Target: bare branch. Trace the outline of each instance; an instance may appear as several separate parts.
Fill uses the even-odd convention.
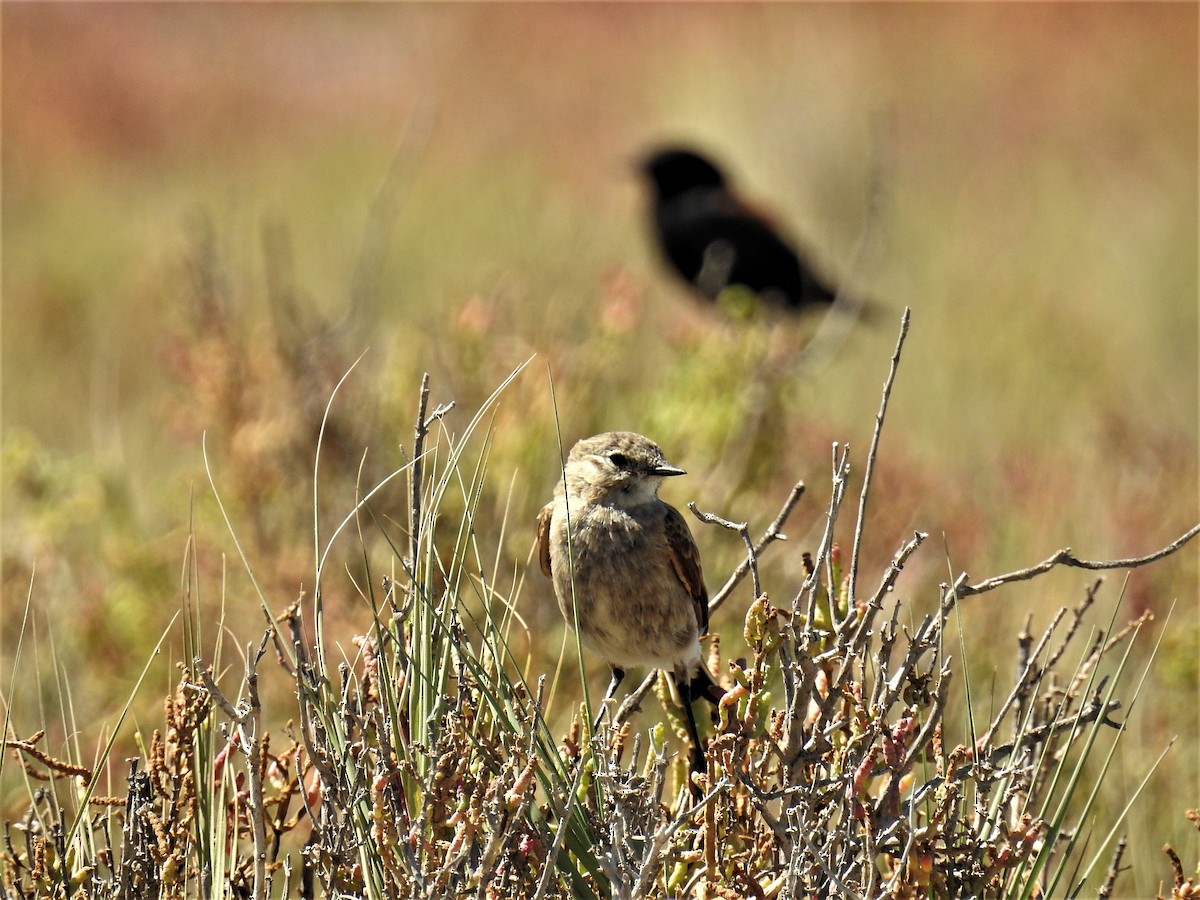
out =
[[[410,476],[410,556],[415,569],[420,551],[422,467],[422,457],[427,428],[426,414],[430,391],[430,379],[427,371],[422,377],[414,436],[414,447],[412,468]]]
[[[247,803],[251,824],[254,858],[253,900],[265,900],[270,891],[267,875],[267,852],[265,826],[266,809],[264,800],[262,710],[258,687],[258,675],[257,668],[265,652],[271,634],[268,630],[260,640],[257,651],[253,652],[247,647],[246,675],[249,704],[243,721],[238,723],[247,757],[248,790]]]
[[[768,527],[753,549],[755,558],[759,557],[767,546],[777,540],[786,540],[786,535],[782,533],[782,529],[805,491],[804,483],[797,481],[776,518]],[[725,601],[735,588],[750,570],[750,558],[742,561],[719,591],[709,600],[710,613],[716,611]]]
[[[832,448],[833,462],[832,492],[826,518],[826,525],[815,558],[813,571],[805,580],[791,604],[791,611],[799,612],[801,602],[807,593],[807,602],[804,609],[807,635],[805,639],[806,645],[811,639],[820,579],[819,572],[826,566],[833,543],[834,529],[844,497],[849,473],[849,446],[835,443]],[[834,590],[831,579],[829,579],[831,597]]]
[[[262,709],[258,688],[258,668],[273,632],[269,628],[260,640],[257,650],[247,646],[245,664],[248,699],[235,706],[219,688],[210,669],[195,659],[196,668],[204,689],[230,719],[237,732],[241,748],[247,759],[247,805],[253,843],[253,867],[254,877],[252,898],[262,900],[268,896],[269,888],[267,877],[267,853],[265,827],[265,808],[263,788],[263,737],[261,725]]]
[[[1067,612],[1066,608],[1062,607],[1055,613],[1036,647],[1031,654],[1027,654],[1026,662],[1019,672],[1014,685],[1009,695],[999,707],[995,716],[984,736],[978,742],[980,746],[989,746],[1002,723],[1008,716],[1010,709],[1019,708],[1023,705],[1022,700],[1041,679],[1045,669],[1038,666],[1038,661],[1046,648],[1053,633]],[[1019,734],[1026,723],[1018,722],[1016,726]],[[1067,640],[1074,634],[1074,627],[1068,630]],[[1074,622],[1080,621],[1078,616]]]
[[[1104,882],[1097,892],[1097,900],[1107,900],[1112,897],[1115,883],[1121,871],[1126,871],[1129,867],[1121,867],[1121,861],[1126,849],[1128,838],[1128,834],[1122,834],[1118,841],[1111,858],[1110,864],[1106,874]]]
[[[619,728],[639,706],[651,689],[657,677],[658,670],[651,670],[635,690],[629,693],[620,705],[612,718],[611,728],[615,730]]]
[[[1198,523],[1169,545],[1145,556],[1132,558],[1103,561],[1085,560],[1074,556],[1069,548],[1064,548],[1038,564],[999,576],[995,576],[973,585],[965,584],[956,588],[958,597],[982,594],[1013,582],[1028,580],[1038,576],[1059,565],[1090,570],[1134,569],[1149,564],[1175,553],[1200,533],[1200,525]]]
[[[761,596],[762,590],[754,544],[749,534],[747,522],[735,523],[715,514],[702,512],[696,506],[694,502],[689,501],[687,505],[690,511],[702,522],[706,524],[715,524],[730,530],[736,531],[742,538],[747,548],[747,564],[751,573],[754,595],[756,599]]]
[[[843,682],[845,673],[849,671],[847,664],[863,650],[870,635],[875,614],[882,609],[884,597],[891,591],[903,568],[909,558],[927,537],[927,533],[918,531],[895,554],[875,593],[865,607],[862,618],[853,632],[853,637],[849,629],[843,628],[839,636],[837,653],[844,656],[842,671],[836,682],[840,686]],[[844,653],[848,647],[850,652]]]
[[[875,427],[868,455],[859,502],[858,512],[854,534],[848,581],[849,588],[848,595],[852,602],[855,599],[861,542],[864,526],[867,501],[883,425],[903,346],[908,332],[911,315],[910,307],[905,307],[901,320],[899,336],[891,360],[889,371],[885,381],[879,409],[876,416]]]

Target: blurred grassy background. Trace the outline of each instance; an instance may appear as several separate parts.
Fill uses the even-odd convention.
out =
[[[810,488],[766,574],[770,591],[795,592],[800,551],[816,542],[826,505],[830,442],[849,440],[862,467],[901,308],[913,306],[913,327],[893,401],[867,533],[865,584],[914,528],[935,536],[901,586],[918,595],[962,568],[979,578],[1033,563],[1063,545],[1093,559],[1139,555],[1165,544],[1198,520],[1197,8],[1193,5],[227,5],[7,4],[3,8],[3,649],[7,680],[30,582],[35,627],[15,675],[14,728],[24,735],[46,721],[55,646],[80,722],[97,723],[119,707],[157,637],[180,606],[180,578],[189,532],[197,539],[202,607],[225,610],[232,633],[250,640],[261,621],[203,477],[199,432],[208,430],[213,463],[277,608],[310,584],[312,421],[296,405],[322,407],[344,364],[371,347],[342,402],[350,447],[325,463],[329,525],[345,515],[362,446],[379,473],[402,464],[420,372],[433,373],[434,401],[457,400],[453,429],[524,359],[538,357],[500,399],[477,529],[512,580],[524,574],[533,517],[553,486],[558,449],[547,369],[553,375],[564,442],[613,427],[644,430],[692,474],[667,495],[764,528],[796,479]],[[739,328],[686,298],[656,265],[630,160],[650,144],[675,136],[709,148],[835,272],[847,273],[865,233],[874,249],[853,274],[882,309],[818,372],[763,371],[764,323]],[[1121,618],[1178,602],[1120,779],[1128,787],[1174,734],[1182,736],[1133,817],[1140,878],[1151,878],[1163,840],[1186,841],[1181,810],[1200,796],[1198,553],[1193,549],[1129,578]],[[1082,595],[1083,573],[1067,572],[967,604],[962,617],[974,670],[1010,677],[1018,627],[1031,612],[1035,628]],[[354,296],[357,331],[334,344],[332,381],[314,352],[280,364],[267,297],[282,279],[314,318],[339,319]],[[535,571],[523,592],[523,614],[541,636],[534,655],[552,665],[562,636],[550,588]],[[697,530],[714,588],[741,553],[727,535]],[[181,645],[176,635],[140,710],[151,718]],[[363,629],[362,608],[348,589],[329,604],[348,630]],[[743,597],[715,623],[734,653]],[[798,346],[815,323],[783,323],[771,341]],[[218,323],[194,311],[220,296]],[[880,181],[883,200],[871,215],[872,181]]]

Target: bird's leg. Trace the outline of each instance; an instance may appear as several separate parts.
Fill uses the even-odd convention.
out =
[[[730,241],[719,239],[712,242],[705,247],[702,265],[694,280],[703,295],[715,300],[730,283],[730,278],[736,258],[736,250]]]
[[[690,769],[692,773],[707,774],[707,763],[699,736],[692,706],[692,685],[690,680],[685,676],[676,678],[676,684],[684,711],[687,730],[692,746]],[[694,794],[697,790],[688,780]]]
[[[613,698],[618,687],[625,675],[624,670],[612,665],[611,670],[611,679],[592,727],[593,734],[599,730],[600,724],[605,712],[608,708],[609,701]]]

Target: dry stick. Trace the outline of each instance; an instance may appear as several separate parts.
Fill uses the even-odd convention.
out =
[[[706,524],[715,524],[738,533],[742,538],[747,548],[747,562],[752,578],[753,591],[755,599],[762,595],[761,583],[754,543],[749,534],[748,523],[744,522],[736,523],[712,513],[706,513],[699,510],[694,502],[689,501],[687,505],[689,510],[702,522]]]
[[[942,722],[948,698],[949,682],[953,677],[953,672],[945,662],[939,672],[939,680],[933,696],[933,702],[920,731],[905,752],[907,757],[902,773],[910,772],[920,759],[926,746],[933,738],[935,732]]]
[[[1014,718],[1014,740],[1018,739],[1024,724],[1023,717],[1030,696],[1046,674],[1053,671],[1083,622],[1085,614],[1092,605],[1103,581],[1098,577],[1093,584],[1086,589],[1084,599],[1071,610],[1061,606],[1046,628],[1037,648],[1030,655],[1026,646],[1027,657],[1012,691],[984,736],[979,742],[979,746],[989,746],[1011,706],[1018,710]],[[1086,679],[1095,663],[1108,648],[1095,647],[1087,656],[1079,669],[1071,686],[1066,689],[1062,703],[1066,704],[1067,698],[1075,696],[1076,686]],[[1045,662],[1037,667],[1037,659],[1049,645],[1049,638],[1069,611],[1071,615],[1064,634]],[[1127,631],[1122,631],[1113,641],[1121,639]],[[1140,626],[1140,620],[1133,624]]]
[[[959,598],[984,593],[1013,582],[1027,580],[1042,574],[1059,565],[1090,570],[1134,569],[1143,566],[1175,553],[1200,533],[1200,525],[1198,523],[1166,547],[1142,557],[1112,560],[1085,560],[1075,557],[1069,548],[1064,548],[1042,562],[1026,568],[988,579],[973,585],[963,583],[954,587],[955,596]]]
[[[209,668],[204,666],[199,658],[194,661],[204,688],[236,727],[247,762],[248,786],[247,806],[252,829],[254,852],[254,865],[253,900],[265,900],[268,894],[266,879],[266,862],[267,858],[262,773],[261,701],[259,697],[257,667],[265,652],[271,633],[270,629],[264,633],[256,652],[247,646],[246,671],[248,702],[235,707],[219,688]]]
[[[574,811],[584,766],[580,765],[576,769],[563,810],[559,815],[560,825],[543,864],[544,868],[533,900],[545,900],[556,870],[557,859],[562,850],[569,827],[569,820]]]
[[[854,534],[848,581],[848,595],[852,603],[856,596],[856,586],[861,542],[865,520],[865,511],[882,429],[891,392],[898,368],[903,346],[908,332],[912,309],[905,307],[902,315],[898,339],[892,356],[888,375],[885,381],[879,409],[877,413],[874,431],[867,459],[859,501],[858,514]],[[834,588],[831,584],[831,595]]]
[[[1065,634],[1060,641],[1058,646],[1049,656],[1043,668],[1047,672],[1054,669],[1066,650],[1068,645],[1082,624],[1087,611],[1094,603],[1102,583],[1102,578],[1098,577],[1090,586],[1086,588],[1084,598],[1071,610],[1072,616]]]
[[[874,617],[883,608],[883,600],[892,589],[909,558],[927,537],[927,533],[918,531],[897,551],[885,572],[875,593],[865,606],[862,618],[852,635],[847,639],[839,635],[839,642],[837,646],[821,656],[818,660],[830,655],[840,656],[843,660],[843,675],[849,662],[866,644],[870,636]],[[843,680],[841,673],[835,684],[840,686]]]
[[[430,377],[427,372],[423,374],[420,389],[418,410],[414,432],[414,448],[410,487],[410,555],[414,573],[418,564],[421,523],[421,513],[422,463],[423,447],[426,435],[426,414],[430,391]]]
[[[264,819],[266,814],[264,803],[262,776],[263,772],[261,715],[262,709],[259,696],[257,667],[265,652],[271,632],[267,631],[261,639],[252,661],[249,657],[249,646],[246,667],[247,687],[249,699],[248,723],[238,725],[241,731],[250,730],[250,740],[247,748],[250,813],[252,817],[253,839],[255,856],[253,900],[266,900],[269,890],[266,878],[266,840]]]
[[[786,736],[780,757],[790,766],[798,765],[803,744],[803,728],[804,716],[801,707],[810,693],[816,669],[809,655],[809,648],[818,637],[814,626],[821,568],[828,566],[833,540],[834,527],[844,498],[849,470],[849,446],[840,446],[835,442],[832,447],[834,478],[825,526],[811,570],[789,607],[794,614],[807,593],[808,598],[804,614],[805,627],[802,642],[794,636],[794,624],[787,630],[792,637],[780,643],[781,664],[793,674],[799,665],[804,678],[798,685],[792,676],[784,679]],[[834,593],[832,577],[828,576],[831,616],[834,605]],[[831,693],[827,701],[832,704],[836,697]]]
[[[295,614],[286,618],[291,634],[292,643],[297,662],[295,673],[300,735],[305,751],[326,787],[323,796],[335,789],[339,782],[338,775],[330,768],[323,751],[313,742],[319,723],[315,723],[311,700],[308,695],[307,680],[315,685],[317,680],[303,640],[303,625],[297,608]],[[310,816],[315,824],[318,820],[309,809]]]
[[[753,554],[755,558],[759,557],[767,546],[776,540],[787,540],[786,535],[782,533],[782,529],[805,491],[805,484],[797,481],[776,518],[768,527],[761,538],[753,547]],[[748,557],[734,571],[725,584],[709,601],[709,612],[714,612],[718,609],[750,570],[751,563]]]
[[[1065,688],[1053,714],[1056,717],[1066,714],[1081,692],[1084,686],[1095,677],[1095,671],[1103,657],[1107,655],[1119,644],[1124,642],[1144,625],[1153,618],[1153,614],[1148,609],[1110,637],[1102,631],[1096,633],[1093,645],[1077,667],[1076,671]],[[1100,682],[1101,688],[1109,676],[1105,676]]]
[[[813,629],[821,569],[827,567],[833,542],[833,532],[845,494],[849,472],[849,446],[836,443],[832,445],[833,467],[833,483],[830,501],[826,516],[825,528],[814,559],[813,571],[805,580],[791,604],[791,609],[794,613],[807,593],[808,599],[804,614],[806,623],[805,638],[805,648],[815,639]],[[834,586],[827,575],[832,609]]]
[[[648,838],[637,880],[630,895],[633,900],[640,900],[648,896],[658,872],[661,868],[661,859],[663,852],[676,832],[693,818],[695,814],[713,801],[715,797],[729,786],[729,779],[724,776],[692,807],[682,809],[675,819],[658,827]]]
[[[1106,900],[1113,896],[1113,890],[1117,878],[1123,869],[1120,864],[1126,849],[1128,838],[1128,834],[1122,834],[1114,850],[1104,882],[1097,893],[1098,900]]]
[[[421,518],[422,514],[421,493],[422,488],[424,447],[429,430],[433,423],[441,419],[455,407],[454,401],[441,404],[426,416],[430,391],[429,383],[430,377],[427,372],[423,373],[420,391],[418,412],[414,429],[414,450],[411,472],[410,507],[410,560],[405,567],[411,583],[412,591],[415,594],[422,525]]]
[[[1051,720],[1024,734],[1019,740],[993,748],[987,756],[988,764],[994,767],[1007,756],[1013,755],[1022,748],[1043,743],[1059,733],[1076,729],[1081,725],[1097,722],[1121,731],[1125,725],[1110,718],[1110,714],[1123,708],[1124,704],[1119,700],[1102,701],[1101,694],[1109,679],[1107,676],[1101,679],[1089,704],[1073,714]]]
[[[977,745],[983,747],[989,746],[999,728],[1008,715],[1010,708],[1014,707],[1022,697],[1026,696],[1033,684],[1051,670],[1052,665],[1038,666],[1038,660],[1048,645],[1053,632],[1066,614],[1066,608],[1062,607],[1055,613],[1033,652],[1027,658],[1009,695],[999,707],[995,717],[982,738],[977,741]],[[1023,723],[1016,722],[1018,737]],[[1067,640],[1074,634],[1074,629],[1070,629]],[[1034,669],[1039,670],[1035,676]]]
[[[642,701],[649,692],[657,677],[657,670],[653,670],[647,674],[638,687],[629,693],[619,706],[613,718],[612,728],[617,730],[635,710],[639,708]]]
[[[799,764],[806,749],[809,755],[818,755],[829,748],[827,739],[814,728],[809,747],[805,746],[804,712],[803,708],[810,697],[821,707],[821,721],[826,721],[839,695],[831,693],[822,700],[815,686],[819,670],[806,651],[796,646],[794,657],[788,641],[780,641],[780,661],[787,675],[784,681],[786,736],[778,751],[780,758],[787,766],[794,768]]]

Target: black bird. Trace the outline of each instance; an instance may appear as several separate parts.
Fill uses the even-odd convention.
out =
[[[712,162],[694,150],[676,147],[656,150],[642,161],[640,168],[651,184],[653,224],[660,250],[675,272],[702,296],[714,301],[727,287],[743,286],[763,300],[795,312],[809,306],[829,305],[836,298],[836,288],[813,272],[788,242],[783,239],[769,219],[745,203],[730,188],[723,172]]]

